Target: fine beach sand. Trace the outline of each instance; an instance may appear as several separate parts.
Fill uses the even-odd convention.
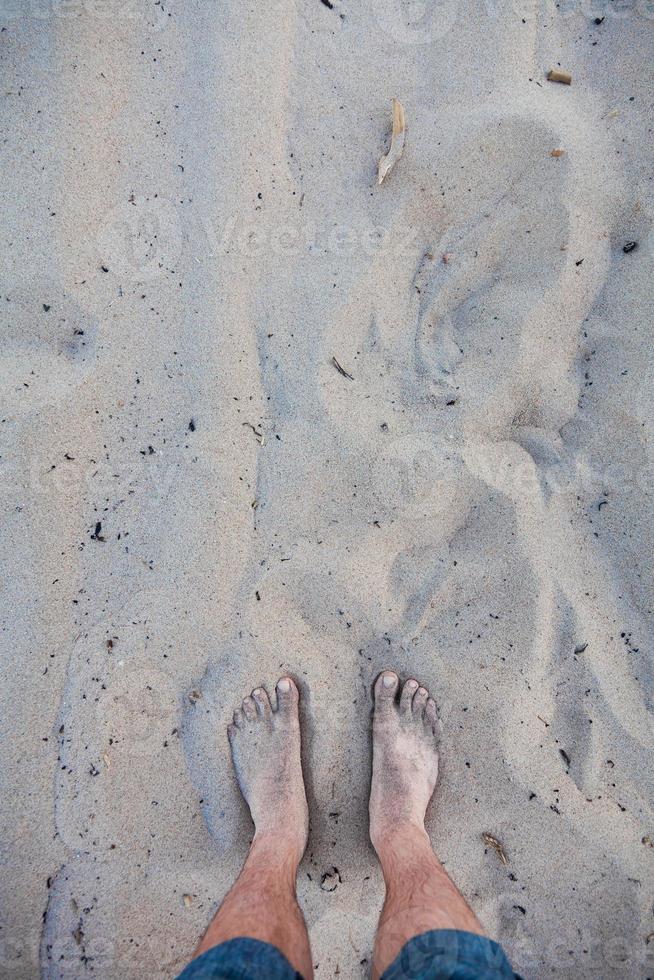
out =
[[[297,886],[310,931],[317,977],[365,978],[384,885],[367,836],[371,683],[382,666],[417,676],[435,692],[443,720],[442,776],[427,822],[436,850],[473,908],[525,977],[646,978],[654,971],[652,759],[652,284],[654,277],[651,108],[654,14],[645,2],[602,6],[443,0],[433,10],[400,0],[75,2],[6,0],[0,7],[2,98],[1,422],[3,691],[1,976],[15,978],[171,978],[181,969],[245,856],[252,829],[232,773],[224,730],[236,702],[255,685],[290,671],[302,686],[311,836]],[[375,170],[389,144],[392,97],[402,99],[408,124],[405,154],[380,187]],[[545,81],[553,66],[572,72],[571,86]],[[486,833],[501,841],[508,863],[482,839]]]

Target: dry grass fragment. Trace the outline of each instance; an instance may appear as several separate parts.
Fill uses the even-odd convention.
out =
[[[508,858],[501,842],[491,834],[487,833],[482,833],[482,839],[486,845],[496,851],[503,865],[508,864]]]
[[[401,103],[398,99],[392,98],[392,132],[391,145],[388,153],[380,158],[378,169],[378,182],[380,185],[401,157],[404,149],[405,139],[405,116],[404,109]]]
[[[338,372],[340,374],[344,377],[350,380],[354,380],[353,376],[341,366],[335,356],[332,356],[332,364]]]

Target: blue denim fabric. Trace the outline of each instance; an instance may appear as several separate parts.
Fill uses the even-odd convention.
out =
[[[484,937],[457,930],[433,930],[413,938],[404,946],[396,959],[382,976],[382,980],[511,980],[518,979],[500,945]],[[176,980],[303,980],[277,948],[265,942],[249,938],[236,938],[215,946],[190,962]]]
[[[383,974],[382,980],[512,980],[517,979],[501,946],[488,938],[464,931],[444,929],[430,931],[415,937],[407,942],[396,959]]]
[[[250,938],[234,938],[211,948],[189,963],[176,980],[302,980],[301,974],[294,970],[283,954],[274,946],[266,942]]]

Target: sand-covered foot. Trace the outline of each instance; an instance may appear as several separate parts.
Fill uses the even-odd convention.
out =
[[[264,688],[255,688],[235,712],[233,722],[228,728],[233,761],[240,788],[249,806],[256,832],[256,837],[273,836],[281,849],[288,844],[297,852],[298,861],[306,847],[308,828],[308,811],[301,764],[299,715],[298,710],[299,692],[291,677],[282,677],[276,685],[276,699],[272,702]]]
[[[426,689],[413,679],[407,680],[401,688],[398,676],[393,671],[385,670],[378,677],[374,688],[373,746],[373,768],[369,808],[370,818],[370,836],[374,846],[383,841],[389,832],[404,824],[410,824],[424,830],[424,819],[427,806],[436,786],[438,771],[438,746],[440,727],[436,705]]]

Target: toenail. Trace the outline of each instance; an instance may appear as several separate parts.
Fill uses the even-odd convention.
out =
[[[254,695],[258,697],[259,696],[261,696],[262,692],[262,690],[260,689],[255,689],[253,692]]]
[[[407,684],[410,688],[414,688],[418,686],[418,682],[412,679],[407,682]]]
[[[418,693],[422,696],[426,695],[427,693],[426,689],[420,687]]]
[[[284,693],[290,691],[290,682],[286,679],[281,679],[278,683],[278,689]]]
[[[393,686],[395,682],[395,675],[391,674],[385,674],[383,678],[383,687],[389,688]]]

